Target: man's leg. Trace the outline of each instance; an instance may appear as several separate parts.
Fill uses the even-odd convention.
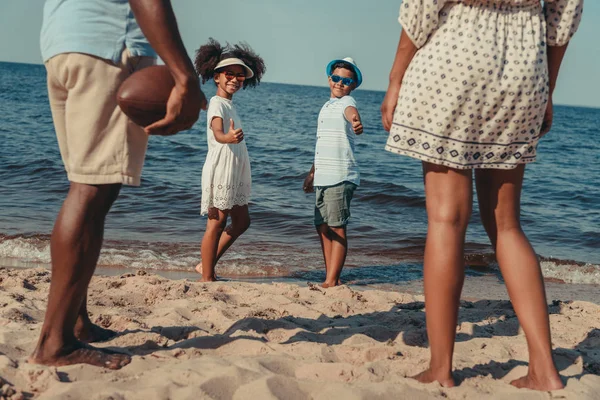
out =
[[[104,328],[92,323],[89,317],[87,309],[87,289],[84,297],[75,326],[74,331],[76,338],[85,343],[89,343],[105,341],[117,336],[118,332]]]
[[[130,357],[124,354],[115,354],[88,346],[76,339],[74,332],[75,324],[84,301],[89,283],[95,269],[102,244],[105,218],[120,189],[120,184],[92,186],[84,184],[73,183],[58,215],[51,238],[52,276],[48,304],[45,319],[37,346],[30,358],[30,362],[55,366],[84,363],[116,369],[120,368],[130,362]]]

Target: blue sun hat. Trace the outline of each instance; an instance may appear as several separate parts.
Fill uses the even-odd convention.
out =
[[[327,65],[326,70],[327,76],[330,76],[332,73],[332,69],[333,65],[339,62],[345,63],[350,65],[350,66],[353,70],[357,78],[356,87],[357,88],[361,85],[362,81],[362,74],[360,70],[353,59],[350,57],[345,57],[347,58],[339,59],[335,59],[333,60]]]

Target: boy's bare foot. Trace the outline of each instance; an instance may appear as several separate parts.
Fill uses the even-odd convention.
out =
[[[88,319],[88,323],[77,323],[75,327],[74,332],[76,338],[84,343],[89,343],[100,342],[112,339],[118,335],[118,332],[108,329],[104,328],[92,323]]]
[[[95,348],[78,341],[72,344],[59,349],[59,351],[50,353],[45,353],[43,349],[36,349],[35,353],[29,358],[28,362],[36,364],[40,364],[50,366],[62,366],[76,364],[87,364],[112,369],[119,369],[131,362],[131,357],[125,354],[113,352],[108,350]]]
[[[321,287],[326,288],[328,288],[342,285],[341,281],[338,278],[337,282],[333,283],[330,283],[326,281],[321,284]]]
[[[437,382],[444,387],[450,388],[455,386],[455,382],[451,372],[438,373],[434,373],[430,368],[416,375],[411,377],[411,378],[416,380],[422,383],[426,383]]]
[[[536,377],[532,374],[527,373],[527,375],[512,381],[510,384],[518,388],[525,388],[534,390],[545,391],[549,391],[563,389],[564,387],[563,383],[558,375],[554,377]]]

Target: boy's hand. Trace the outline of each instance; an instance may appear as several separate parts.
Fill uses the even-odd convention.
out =
[[[235,144],[240,143],[244,138],[243,130],[241,128],[239,129],[235,129],[233,119],[230,119],[230,125],[228,133],[226,135],[226,143]]]
[[[303,187],[303,191],[306,193],[310,193],[314,192],[313,182],[314,180],[314,173],[312,172],[310,172],[307,176],[304,181]]]
[[[352,128],[355,134],[359,135],[363,133],[363,126],[361,121],[357,114],[353,114],[352,121],[351,119]]]

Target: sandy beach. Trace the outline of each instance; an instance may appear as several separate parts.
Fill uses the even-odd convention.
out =
[[[598,399],[600,395],[600,310],[598,302],[555,300],[549,305],[556,359],[567,388],[550,394],[516,389],[508,383],[526,372],[527,355],[525,339],[509,301],[465,297],[461,307],[454,364],[458,387],[447,389],[435,384],[423,385],[407,378],[425,367],[428,359],[423,296],[386,290],[360,290],[346,286],[325,290],[311,284],[224,282],[207,284],[186,280],[172,280],[143,271],[115,276],[95,276],[90,287],[89,308],[92,320],[102,326],[122,332],[118,337],[97,345],[133,354],[133,361],[121,370],[111,371],[86,365],[55,368],[29,364],[26,360],[33,349],[42,324],[50,278],[50,272],[44,268],[22,270],[1,268],[0,276],[0,397],[11,399],[35,398],[50,399],[386,399],[484,398],[505,399]],[[550,285],[549,300],[560,293]],[[475,294],[467,282],[467,295]]]

